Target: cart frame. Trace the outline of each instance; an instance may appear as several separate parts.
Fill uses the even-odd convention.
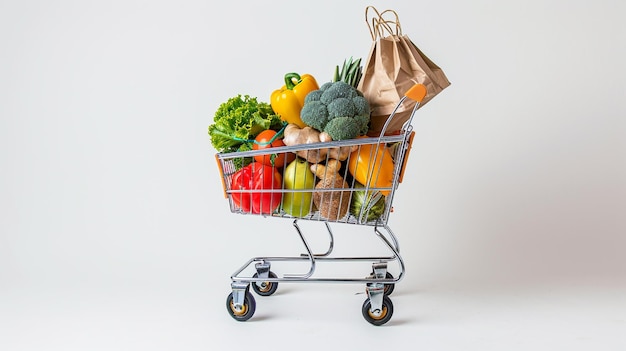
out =
[[[400,254],[399,241],[389,226],[388,222],[396,189],[402,181],[406,164],[414,135],[412,124],[413,117],[426,93],[425,87],[421,84],[416,84],[400,100],[386,122],[379,136],[354,139],[288,146],[275,147],[267,149],[215,154],[222,181],[225,197],[229,199],[231,213],[258,215],[257,213],[243,211],[233,200],[234,196],[244,196],[247,190],[235,190],[230,187],[231,176],[236,172],[232,161],[238,158],[243,159],[261,155],[329,150],[335,148],[360,148],[366,145],[375,145],[375,154],[380,147],[394,146],[393,183],[388,187],[377,187],[368,182],[360,190],[373,196],[361,209],[360,216],[349,213],[339,218],[324,218],[314,209],[305,216],[297,217],[289,215],[279,208],[271,213],[260,214],[267,217],[291,219],[294,228],[305,250],[303,254],[292,256],[261,256],[251,258],[231,275],[231,292],[226,302],[228,312],[235,320],[244,321],[252,317],[256,308],[256,301],[249,291],[250,285],[258,295],[269,296],[275,292],[279,283],[307,282],[314,283],[358,283],[365,284],[367,297],[362,307],[362,314],[367,321],[374,325],[382,325],[389,321],[393,313],[393,305],[389,297],[395,286],[405,275],[405,264]],[[335,237],[329,223],[338,223],[373,227],[374,233],[389,251],[389,255],[345,256],[334,256]],[[371,263],[371,272],[368,276],[354,277],[321,277],[316,274],[317,263],[324,264],[333,262],[364,262]],[[303,220],[323,222],[328,234],[328,247],[324,253],[314,253],[298,222]],[[410,116],[399,133],[392,135],[384,135],[388,125],[407,98],[416,101]],[[271,269],[273,262],[308,262],[308,271],[301,273],[285,273],[278,277]],[[374,220],[368,219],[367,215],[372,206],[382,197],[381,192],[386,192],[384,212]],[[358,190],[352,186],[348,188],[337,188],[315,189],[314,192],[353,192]],[[302,192],[303,190],[283,189],[254,190],[255,194],[278,191],[284,194],[291,192]],[[390,262],[397,264],[398,275],[394,277],[388,270]],[[256,271],[251,277],[243,273],[251,270]],[[373,170],[369,174],[370,180],[375,176]]]

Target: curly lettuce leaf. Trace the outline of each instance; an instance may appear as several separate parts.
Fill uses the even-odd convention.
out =
[[[252,97],[248,95],[238,95],[229,99],[218,107],[213,120],[214,123],[209,126],[208,131],[213,147],[220,152],[230,152],[237,151],[240,145],[252,139],[261,132],[268,129],[280,129],[282,125],[281,117],[274,113],[269,103],[263,102],[259,102],[256,97]]]
[[[254,159],[251,157],[235,157],[233,160],[233,164],[235,168],[235,170],[238,170],[244,167],[253,162]],[[238,147],[236,151],[239,152],[248,151],[253,150],[253,143],[251,142],[244,142]]]

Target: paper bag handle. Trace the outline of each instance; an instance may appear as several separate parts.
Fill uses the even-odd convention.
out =
[[[367,6],[365,10],[365,20],[371,35],[373,41],[375,41],[379,38],[385,37],[385,34],[391,35],[402,36],[402,31],[398,14],[394,10],[388,9],[380,12],[373,6]],[[385,19],[385,14],[389,14],[393,15],[393,19]],[[370,11],[374,11],[374,14],[370,16]]]

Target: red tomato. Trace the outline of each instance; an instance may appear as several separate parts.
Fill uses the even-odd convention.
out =
[[[241,209],[244,213],[263,214],[271,214],[280,204],[282,200],[282,193],[280,190],[282,186],[282,176],[276,171],[274,167],[268,166],[258,162],[254,162],[238,170],[232,177],[230,189],[235,191],[232,194],[232,199],[236,207]],[[253,191],[256,190],[269,190],[277,189],[277,191]]]
[[[256,161],[272,167],[281,168],[295,159],[295,154],[291,152],[286,153],[258,155],[254,157]],[[257,135],[253,144],[253,150],[260,150],[275,147],[285,146],[281,138],[277,138],[270,142],[275,136],[277,132],[273,130],[266,130]]]

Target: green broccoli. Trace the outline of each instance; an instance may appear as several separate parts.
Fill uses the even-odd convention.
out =
[[[313,101],[319,101],[321,96],[323,92],[323,90],[319,89],[320,90],[315,90],[308,93],[306,96],[304,101],[305,103]]]
[[[357,89],[346,83],[341,81],[338,81],[326,86],[325,89],[320,97],[320,101],[327,104],[338,98],[352,98],[358,95],[357,93]]]
[[[356,113],[356,109],[351,99],[339,97],[328,103],[327,107],[329,120],[334,118],[341,117],[354,116]]]
[[[327,123],[329,118],[329,114],[327,108],[327,106],[320,101],[313,100],[305,103],[300,113],[302,119],[304,123],[311,127],[320,131],[322,131]],[[311,95],[314,92],[310,92],[307,96]]]
[[[319,90],[312,91],[306,97],[301,113],[301,118],[304,123],[313,128],[321,132],[325,132],[329,134],[333,140],[337,140],[352,139],[362,135],[366,134],[369,128],[370,114],[370,107],[368,101],[364,98],[362,93],[349,84],[342,81],[328,82],[322,85]]]
[[[354,118],[356,122],[360,129],[358,135],[366,135],[369,130],[370,115],[369,114],[364,114],[355,116]]]
[[[361,129],[357,118],[347,117],[337,117],[330,120],[325,126],[324,131],[330,135],[334,140],[338,140],[351,139],[361,134]]]

